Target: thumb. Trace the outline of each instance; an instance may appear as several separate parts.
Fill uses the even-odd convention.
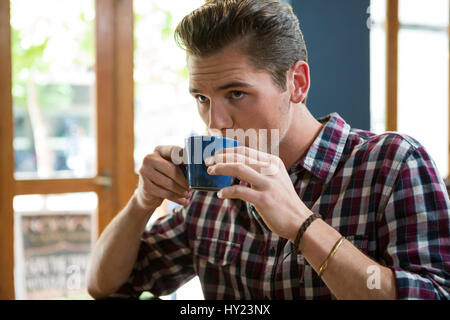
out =
[[[158,146],[155,148],[155,152],[159,153],[161,157],[169,161],[170,161],[176,165],[184,164],[185,163],[184,158],[184,151],[181,147],[173,145],[165,145],[163,146]]]

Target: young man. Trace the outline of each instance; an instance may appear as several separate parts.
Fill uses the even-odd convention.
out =
[[[199,275],[205,299],[449,299],[450,281],[449,197],[434,164],[422,146],[412,138],[394,133],[378,134],[351,128],[336,112],[320,120],[313,119],[305,104],[310,84],[306,49],[297,19],[288,5],[274,0],[212,0],[184,18],[176,30],[177,41],[187,50],[190,90],[198,105],[198,110],[208,129],[225,134],[227,129],[277,129],[279,133],[278,156],[244,146],[219,152],[208,161],[209,173],[236,176],[241,182],[218,192],[189,192],[184,174],[170,159],[175,146],[160,146],[144,159],[139,175],[139,186],[127,205],[113,220],[100,237],[93,253],[88,275],[88,291],[95,299],[110,296],[138,296],[144,290],[159,296],[169,294],[195,276]],[[165,198],[182,204],[171,213],[155,222],[149,230],[144,230],[149,218]]]

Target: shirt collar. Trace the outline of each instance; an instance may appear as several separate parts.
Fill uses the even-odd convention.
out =
[[[303,158],[288,170],[289,174],[297,173],[302,167],[312,173],[313,175],[327,183],[331,180],[342,155],[343,150],[349,135],[350,129],[350,125],[346,123],[344,119],[337,113],[332,113],[324,117],[317,119],[320,122],[325,124]]]

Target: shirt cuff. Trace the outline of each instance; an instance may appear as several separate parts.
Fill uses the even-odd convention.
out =
[[[390,267],[394,272],[396,282],[397,290],[397,299],[404,300],[432,300],[449,299],[449,294],[446,290],[442,288],[434,281],[430,279],[414,273],[405,270],[400,268],[394,267]]]

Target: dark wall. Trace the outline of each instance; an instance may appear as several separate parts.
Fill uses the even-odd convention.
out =
[[[369,130],[370,126],[370,85],[369,30],[367,26],[369,0],[292,0],[290,2],[299,19],[300,27],[303,32],[308,51],[311,76],[311,86],[307,104],[309,109],[315,117],[320,117],[336,111],[353,127]]]

